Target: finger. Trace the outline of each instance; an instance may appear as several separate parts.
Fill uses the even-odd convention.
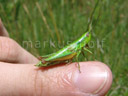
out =
[[[0,19],[0,36],[4,36],[9,37],[9,34],[8,33],[1,20],[1,17]]]
[[[20,44],[18,44],[13,40],[7,37],[0,37],[0,61],[6,62],[21,63],[29,63],[33,64],[38,62],[37,58],[35,58],[35,57],[25,50],[20,46],[18,45]]]
[[[42,69],[44,68],[39,69],[35,67],[32,65],[18,65],[4,64],[0,64],[0,71],[1,69],[0,76],[2,78],[0,81],[0,87],[1,93],[0,91],[0,96],[6,95],[8,96],[8,94],[11,96],[21,96],[19,95],[26,96],[93,96],[103,96],[109,89],[111,85],[112,81],[112,74],[109,68],[104,64],[100,62],[82,62],[80,63],[81,69],[81,73],[79,73],[78,69],[75,65],[77,64],[75,63],[73,63],[69,65],[59,66],[60,67],[55,67],[48,69]]]

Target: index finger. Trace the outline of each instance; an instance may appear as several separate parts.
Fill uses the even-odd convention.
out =
[[[7,31],[2,22],[1,17],[0,19],[0,36],[4,36],[9,37],[9,35]]]

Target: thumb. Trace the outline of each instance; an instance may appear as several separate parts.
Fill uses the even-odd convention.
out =
[[[89,61],[91,62],[82,62],[80,63],[81,69],[81,73],[79,73],[78,69],[75,65],[78,63],[74,63],[67,65],[55,67],[48,69],[44,68],[40,68],[40,69],[33,66],[32,64],[28,65],[27,64],[25,65],[19,64],[21,65],[7,64],[0,64],[0,68],[1,72],[0,73],[0,77],[2,77],[0,81],[0,87],[1,93],[0,91],[0,96],[21,96],[19,95],[26,96],[101,96],[105,95],[108,91],[111,85],[112,81],[112,74],[109,68],[104,64],[100,62],[93,62]]]

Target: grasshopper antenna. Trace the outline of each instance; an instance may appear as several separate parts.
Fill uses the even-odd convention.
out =
[[[93,10],[89,19],[88,28],[87,26],[87,31],[89,31],[89,33],[92,29],[92,23],[94,14],[98,5],[100,0],[97,0],[97,1]]]

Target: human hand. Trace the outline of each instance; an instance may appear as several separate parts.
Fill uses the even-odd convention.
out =
[[[38,61],[35,57],[21,47],[13,40],[8,37],[8,34],[2,23],[0,19],[0,70],[0,96],[21,96],[19,95],[26,96],[93,96],[104,96],[108,91],[112,83],[112,74],[109,68],[104,64],[100,62],[92,61],[84,62],[80,62],[81,69],[81,73],[79,73],[78,69],[75,63],[74,63],[67,65],[63,65],[55,67],[49,68],[38,68],[34,66]],[[7,37],[2,37],[5,36]]]

